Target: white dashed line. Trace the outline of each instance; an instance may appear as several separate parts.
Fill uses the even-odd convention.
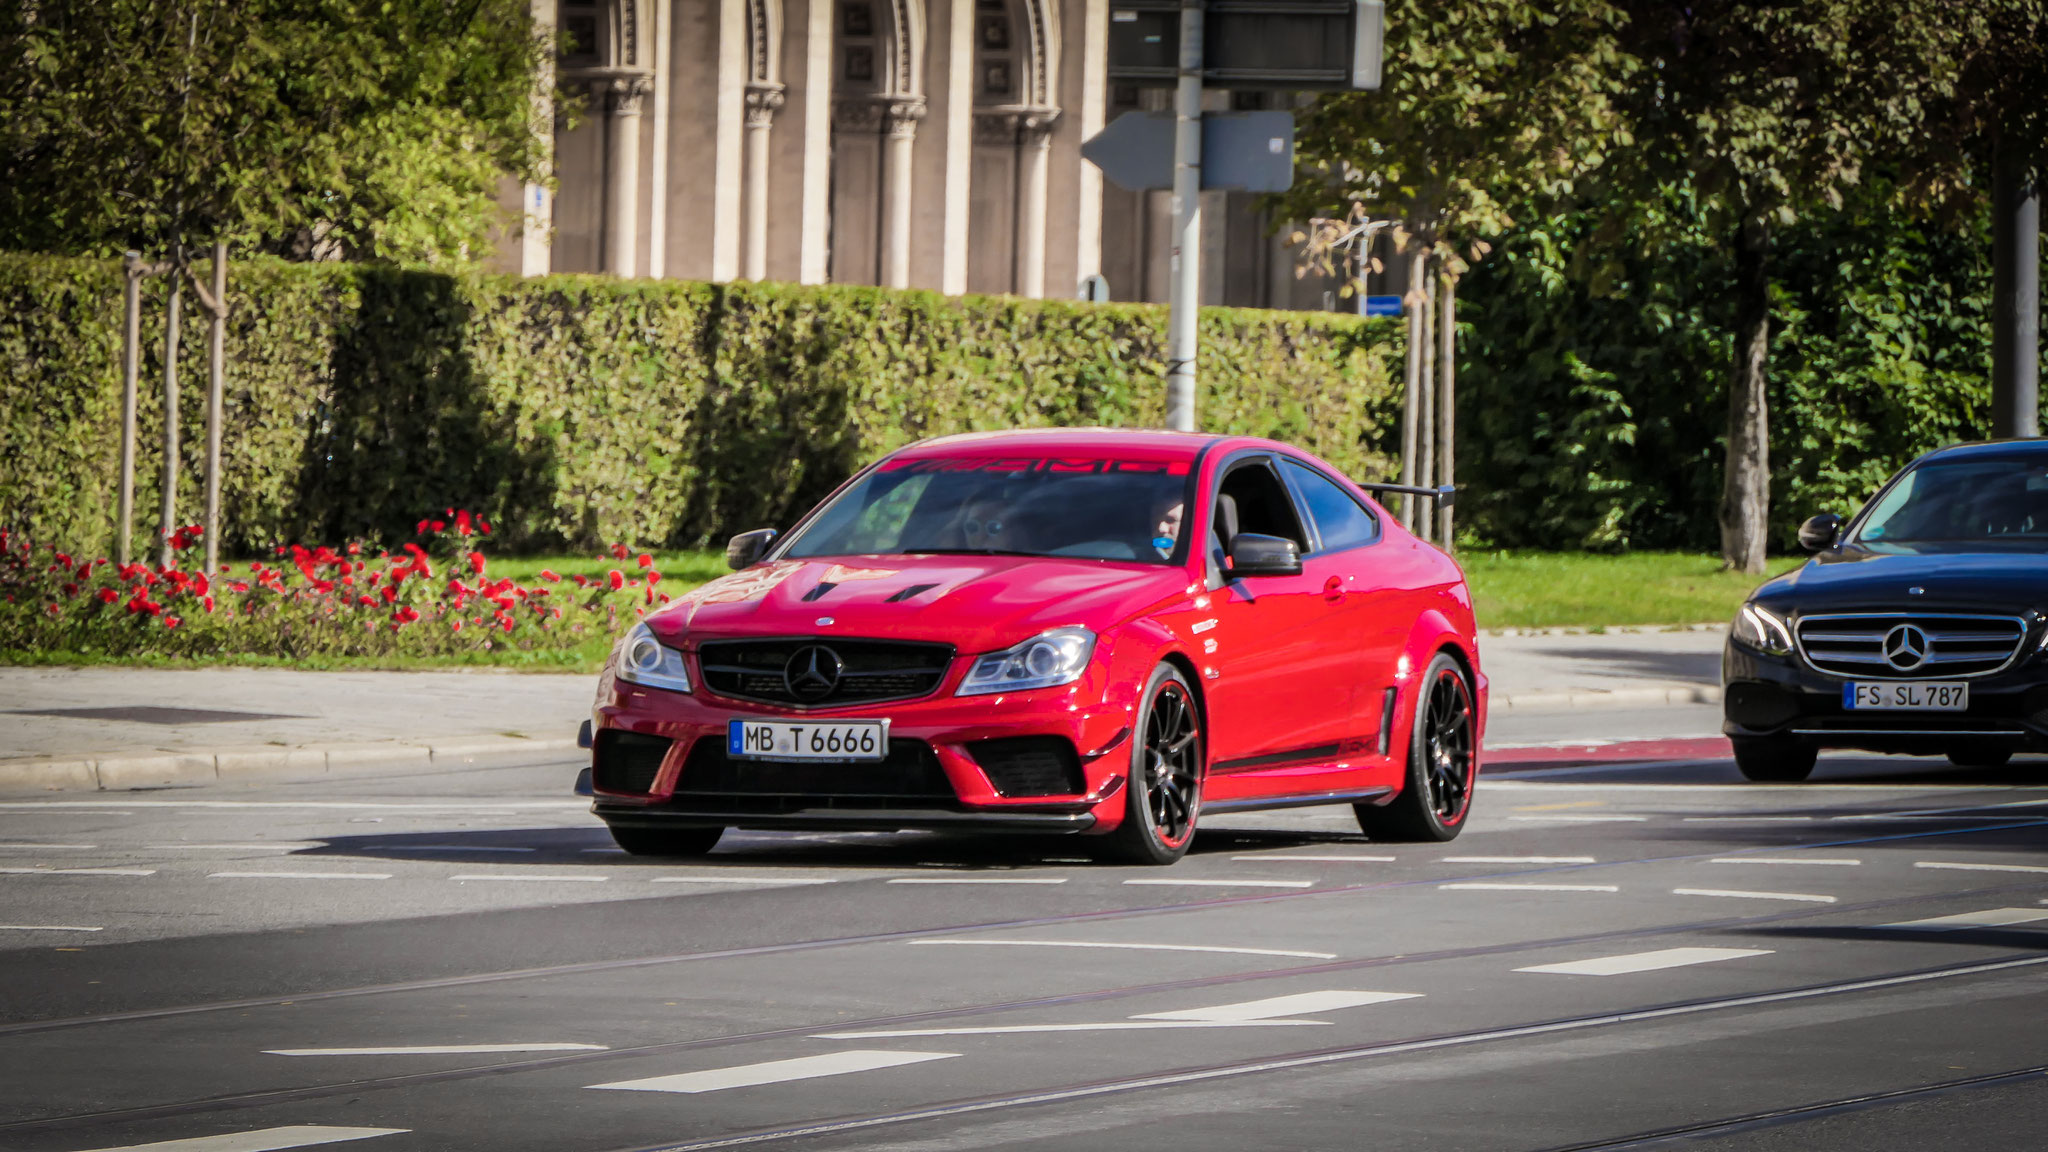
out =
[[[1456,882],[1439,884],[1438,889],[1455,890],[1509,891],[1577,892],[1617,893],[1620,889],[1614,885],[1587,885],[1479,882]]]
[[[1657,970],[1773,954],[1768,950],[1694,947],[1669,949],[1518,968],[1513,971],[1533,973],[1608,976]]]
[[[1066,878],[947,876],[943,877],[906,877],[889,879],[888,884],[987,884],[1010,885],[1055,885],[1067,883]]]
[[[1419,998],[1421,994],[1368,991],[1321,990],[1203,1008],[1139,1014],[1131,1018],[1137,1020],[1174,1020],[1208,1022],[1233,1022],[1262,1021],[1288,1017],[1296,1017],[1379,1003]]]
[[[1972,928],[2009,926],[2048,920],[2048,911],[2022,908],[1999,908],[1882,925],[1883,928],[1928,931],[1954,931]]]
[[[1441,863],[1462,864],[1590,864],[1598,862],[1594,857],[1586,856],[1456,856],[1442,858]]]
[[[1915,861],[1914,868],[1926,869],[2029,873],[2048,873],[2048,866],[1959,862]]]
[[[1829,895],[1770,892],[1760,891],[1680,888],[1672,890],[1674,895],[1778,900],[1819,903],[1836,903],[1836,897]]]
[[[692,876],[666,876],[653,878],[651,883],[703,884],[811,885],[827,884],[839,882],[832,878],[755,877],[739,876],[718,876],[714,877]]]
[[[813,1039],[885,1039],[1068,1033],[1315,1026],[1329,1026],[1327,1021],[1289,1019],[1246,1021],[1133,1020],[1055,1024],[981,1026],[943,1028],[832,1032],[812,1034]]]
[[[243,871],[223,871],[208,874],[208,878],[250,878],[273,879],[341,880],[389,880],[393,875],[386,873]]]
[[[40,868],[0,867],[0,874],[23,875],[81,875],[104,876],[149,876],[155,874],[155,869],[121,868]]]
[[[64,850],[90,850],[97,849],[99,845],[85,844],[18,842],[0,843],[0,849],[28,849],[43,850],[47,849]]]
[[[697,1093],[763,1085],[903,1066],[960,1056],[956,1053],[861,1050],[851,1050],[837,1053],[588,1086],[593,1089]]]
[[[1322,855],[1235,855],[1229,858],[1234,861],[1267,862],[1340,862],[1346,863],[1381,862],[1396,862],[1397,858],[1393,856],[1332,854]]]
[[[1122,882],[1128,886],[1177,886],[1224,887],[1307,888],[1312,887],[1315,882],[1303,880],[1219,880],[1197,879],[1174,880],[1164,879],[1127,879]]]
[[[1337,954],[1310,951],[1214,946],[1109,942],[992,939],[919,939],[910,943],[925,945],[1007,946],[1160,951],[1236,954],[1317,959],[1335,959]]]
[[[265,1054],[295,1057],[322,1056],[446,1055],[609,1050],[605,1045],[579,1043],[521,1043],[517,1044],[492,1044],[345,1048],[322,1048],[265,1050]]]
[[[482,881],[560,882],[584,882],[588,883],[605,882],[608,876],[493,874],[459,874],[449,878],[457,882]]]
[[[150,850],[208,850],[241,851],[270,850],[291,851],[322,846],[321,842],[260,842],[256,843],[173,843],[151,844],[144,846]]]
[[[1302,1014],[1417,998],[1421,994],[1330,990],[1295,994],[1203,1008],[1143,1014],[1122,1021],[1058,1024],[975,1026],[934,1029],[885,1030],[816,1034],[815,1038],[838,1039],[1063,1033],[1157,1030],[1162,1029],[1327,1026],[1329,1021],[1299,1019]]]
[[[85,926],[55,925],[18,925],[0,924],[0,931],[32,931],[55,932],[95,932],[102,931],[103,927]]]
[[[1861,859],[1830,857],[1727,857],[1711,859],[1710,864],[1738,864],[1812,866],[1858,866],[1862,864]]]
[[[1793,823],[1814,821],[1815,817],[1808,815],[1789,815],[1787,816],[1699,816],[1683,817],[1681,822],[1720,823]]]
[[[1643,822],[1648,820],[1647,816],[1633,815],[1515,815],[1507,818],[1512,821],[1527,822],[1568,823],[1624,822]]]
[[[411,1130],[313,1125],[298,1125],[241,1132],[87,1150],[87,1152],[265,1152],[358,1140],[392,1134],[401,1134]]]

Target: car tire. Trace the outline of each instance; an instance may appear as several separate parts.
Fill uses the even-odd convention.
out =
[[[1122,861],[1146,865],[1169,865],[1183,858],[1194,837],[1200,807],[1207,748],[1202,715],[1186,677],[1170,664],[1160,664],[1147,681],[1135,727],[1123,820],[1109,838],[1109,852]]]
[[[1781,738],[1736,738],[1731,740],[1736,766],[1746,779],[1757,782],[1797,782],[1806,780],[1815,768],[1818,749]]]
[[[1375,841],[1444,842],[1456,838],[1468,817],[1477,773],[1477,726],[1473,693],[1461,665],[1446,652],[1433,658],[1419,683],[1403,788],[1393,800],[1385,805],[1359,804],[1353,806],[1360,828]]]
[[[609,831],[616,844],[630,855],[657,857],[689,857],[705,855],[711,851],[726,830],[720,827],[662,828],[610,826]]]
[[[1962,768],[1995,769],[2006,765],[2014,754],[2011,748],[1983,747],[1965,747],[1949,750],[1946,755],[1952,765]]]

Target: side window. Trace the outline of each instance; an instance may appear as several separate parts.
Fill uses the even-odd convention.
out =
[[[1255,533],[1293,540],[1302,551],[1307,551],[1308,544],[1292,501],[1277,475],[1265,461],[1259,460],[1238,465],[1230,470],[1221,483],[1215,519],[1215,530],[1219,546],[1227,547],[1229,536],[1239,533]]]
[[[1317,470],[1293,460],[1285,460],[1284,465],[1320,535],[1323,551],[1336,551],[1371,543],[1380,537],[1376,518],[1338,485]]]

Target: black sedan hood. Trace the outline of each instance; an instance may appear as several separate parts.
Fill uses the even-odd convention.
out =
[[[1951,608],[1991,610],[2004,614],[2021,614],[2030,609],[2048,613],[2048,553],[2037,551],[1875,551],[1853,546],[1815,557],[1805,565],[1760,587],[1753,598],[1773,610],[1806,614],[1842,610],[1899,610]]]

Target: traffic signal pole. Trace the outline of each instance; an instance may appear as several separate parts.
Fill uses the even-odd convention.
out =
[[[2037,173],[2026,170],[2012,151],[2000,149],[1994,159],[1993,195],[1994,247],[1992,422],[1994,438],[2039,436],[2040,294],[2039,264],[2041,184]]]
[[[1166,416],[1169,429],[1195,431],[1195,394],[1200,276],[1201,216],[1200,209],[1202,130],[1204,0],[1182,0],[1175,112],[1175,142],[1172,199],[1174,214],[1174,239],[1171,251],[1171,276]]]

